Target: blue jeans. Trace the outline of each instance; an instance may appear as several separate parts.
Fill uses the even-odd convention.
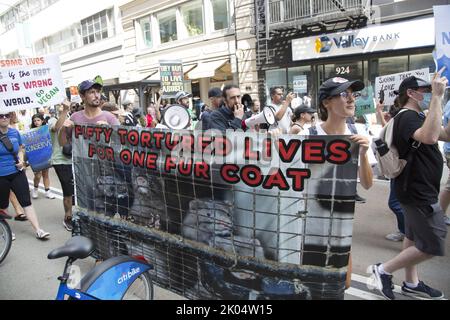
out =
[[[397,220],[398,230],[402,233],[404,234],[405,232],[404,219],[404,215],[403,210],[395,194],[394,183],[394,179],[390,179],[390,191],[388,203],[389,208],[391,209],[396,216]]]

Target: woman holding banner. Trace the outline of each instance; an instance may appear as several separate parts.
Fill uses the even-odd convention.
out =
[[[50,199],[54,199],[55,197],[50,190],[49,168],[48,168],[41,171],[34,172],[34,188],[32,191],[32,195],[33,199],[37,199],[38,197],[38,193],[39,183],[42,176],[45,190],[45,197]],[[42,115],[38,113],[39,114],[34,114],[32,117],[32,121],[31,128],[36,128],[41,127],[44,123],[45,125],[45,120],[43,116]]]
[[[10,125],[11,112],[4,114],[0,114],[0,210],[6,210],[9,205],[9,195],[11,190],[15,193],[20,204],[23,208],[26,215],[36,233],[36,237],[41,240],[48,238],[50,234],[41,229],[34,209],[31,203],[27,178],[24,171],[24,149],[21,137],[17,129],[7,127]]]

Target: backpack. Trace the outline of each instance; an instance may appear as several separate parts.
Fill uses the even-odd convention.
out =
[[[402,109],[392,118],[388,122],[381,131],[378,139],[374,140],[376,147],[375,155],[378,163],[377,165],[380,172],[385,177],[390,179],[398,177],[402,172],[408,162],[411,161],[414,154],[420,146],[421,142],[414,141],[408,154],[407,160],[399,158],[399,154],[397,148],[393,144],[394,122],[397,117],[403,112],[408,109]]]

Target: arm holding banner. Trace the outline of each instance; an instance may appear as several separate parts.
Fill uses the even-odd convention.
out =
[[[377,123],[380,123],[383,128],[386,124],[387,123],[384,117],[383,108],[384,108],[384,104],[382,102],[378,102],[376,106],[376,113]]]
[[[360,163],[358,171],[361,185],[367,190],[372,186],[373,182],[373,174],[371,166],[369,162],[367,152],[369,149],[369,139],[362,135],[352,135],[349,139],[353,142],[359,144],[359,151]]]
[[[17,155],[18,159],[18,162],[16,164],[17,169],[21,171],[22,170],[25,168],[25,164],[24,159],[25,152],[24,145],[20,145],[19,148]]]
[[[67,135],[72,134],[72,129],[74,125],[73,121],[69,120],[71,119],[66,119],[63,124],[63,126],[59,132],[58,136],[59,142],[60,145],[63,146],[70,141],[67,139]]]
[[[70,110],[70,103],[66,100],[65,99],[62,103],[63,109],[59,116],[59,117],[55,125],[50,128],[52,132],[59,132],[63,125],[65,120],[67,119],[67,115]]]

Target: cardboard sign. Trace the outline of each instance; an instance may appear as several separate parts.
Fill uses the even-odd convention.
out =
[[[78,91],[78,87],[76,86],[71,86],[70,89],[70,102],[77,103],[81,103],[82,101],[81,97],[80,96]]]
[[[160,60],[160,75],[161,83],[163,90],[163,98],[171,98],[175,97],[176,93],[184,90],[184,79],[183,66],[181,60],[169,61]]]
[[[395,99],[397,95],[393,91],[398,90],[401,83],[404,79],[410,76],[415,76],[429,82],[429,68],[424,68],[422,69],[414,70],[400,73],[383,76],[377,77],[375,79],[375,91],[374,95],[376,100],[380,100],[380,90],[384,91],[384,104],[387,106],[393,105]]]
[[[50,55],[32,58],[21,58],[4,60],[0,60],[0,113],[5,113],[18,110],[36,108],[58,104],[65,99],[65,89],[58,55]]]
[[[355,102],[356,109],[355,110],[355,116],[361,116],[365,114],[369,114],[374,113],[376,112],[375,107],[374,96],[373,87],[371,86],[366,86],[361,92],[360,90],[361,95]]]

